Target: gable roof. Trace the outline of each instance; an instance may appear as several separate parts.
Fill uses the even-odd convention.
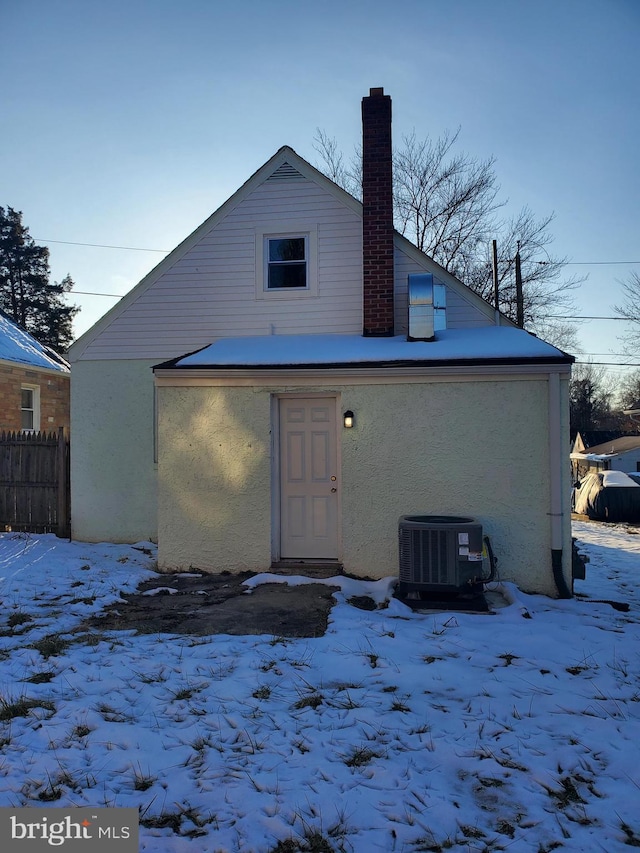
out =
[[[24,329],[16,323],[4,312],[0,309],[0,360],[18,364],[31,368],[51,370],[64,373],[69,373],[69,363],[52,349],[38,341]]]
[[[625,430],[576,430],[572,432],[573,450],[577,452],[620,438],[628,434]]]
[[[80,358],[87,347],[118,317],[162,276],[184,257],[210,231],[258,187],[274,175],[281,179],[292,180],[302,177],[314,182],[330,193],[341,203],[362,218],[362,205],[360,201],[344,190],[300,156],[290,146],[283,146],[241,186],[238,190],[155,267],[114,306],[85,333],[73,343],[69,351],[73,361]],[[426,261],[435,274],[447,285],[458,292],[479,311],[494,320],[496,312],[485,300],[420,250],[399,232],[394,232],[394,245],[423,266]],[[500,324],[508,326],[515,325],[505,316],[500,314]]]
[[[603,455],[608,456],[615,455],[637,449],[640,449],[640,435],[627,435],[589,447],[584,450],[583,455]]]

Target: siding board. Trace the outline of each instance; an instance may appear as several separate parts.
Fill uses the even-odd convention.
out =
[[[361,333],[362,320],[362,225],[360,216],[323,187],[306,178],[293,181],[267,181],[253,191],[210,230],[190,250],[122,312],[88,345],[80,360],[125,359],[165,359],[191,351],[221,337],[276,333],[281,334]],[[256,298],[256,264],[262,264],[262,256],[256,258],[256,233],[282,230],[283,224],[294,220],[317,228],[317,295]],[[406,285],[408,272],[421,272],[426,269],[400,251],[396,251],[396,332],[406,331]],[[450,290],[447,299],[448,323],[452,326],[471,326],[491,323],[472,304]]]

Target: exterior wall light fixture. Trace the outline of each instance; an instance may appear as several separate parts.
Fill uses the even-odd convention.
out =
[[[343,419],[344,428],[351,429],[354,425],[355,420],[353,411],[349,410],[344,412]]]

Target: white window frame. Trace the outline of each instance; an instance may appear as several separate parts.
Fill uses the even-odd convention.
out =
[[[317,252],[317,225],[299,223],[275,223],[268,228],[256,229],[255,254],[256,282],[256,298],[260,300],[269,299],[292,299],[318,297]],[[269,239],[286,239],[288,238],[304,238],[305,242],[306,277],[307,287],[268,288]]]
[[[21,404],[20,408],[21,418],[21,432],[38,432],[40,429],[40,386],[23,383],[21,386]],[[26,411],[32,412],[32,422],[33,424],[31,428],[22,428],[22,413]],[[28,391],[32,392],[32,408],[25,408],[22,404],[22,391]]]

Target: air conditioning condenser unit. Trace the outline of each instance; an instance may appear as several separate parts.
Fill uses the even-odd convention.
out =
[[[399,587],[397,593],[400,598],[406,598],[411,593],[459,595],[481,591],[484,580],[483,535],[482,524],[469,517],[436,515],[405,515],[399,519]]]

